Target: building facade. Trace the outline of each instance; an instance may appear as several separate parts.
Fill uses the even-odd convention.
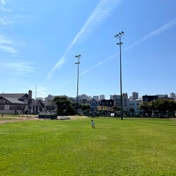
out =
[[[101,100],[105,99],[105,95],[100,95],[100,100]]]
[[[170,98],[172,98],[172,99],[176,100],[176,94],[172,92],[170,94]]]
[[[138,99],[138,92],[133,92],[132,95],[132,100],[134,100]]]
[[[94,98],[97,102],[99,100],[99,96],[93,96],[93,100]]]
[[[93,98],[90,102],[90,105],[91,111],[94,111],[92,112],[96,111],[98,104],[96,100],[94,99]]]
[[[114,101],[112,99],[108,100],[104,99],[100,101],[100,106],[106,106],[110,107],[114,106]]]
[[[145,95],[143,96],[142,97],[142,101],[145,102],[150,102],[150,101],[158,99],[158,96],[156,95]]]
[[[4,93],[0,94],[0,111],[1,113],[16,114],[28,112],[31,112],[33,108],[34,104],[34,100],[32,98],[32,92],[30,89],[27,95],[27,93]]]
[[[122,98],[123,104],[123,108],[124,110],[128,110],[128,94],[127,93],[123,93]],[[121,106],[121,95],[113,95],[114,106],[122,107]]]
[[[133,111],[134,115],[135,114],[140,112],[139,106],[142,102],[142,101],[138,99],[139,100],[129,100],[129,109],[128,107],[129,111]]]

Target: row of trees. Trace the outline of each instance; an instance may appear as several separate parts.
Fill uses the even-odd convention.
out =
[[[174,100],[170,99],[158,99],[150,102],[144,102],[139,105],[139,109],[141,110],[141,115],[145,116],[164,117],[169,116],[173,116],[175,115],[176,107],[176,103]],[[56,113],[59,115],[74,115],[77,113],[77,109],[82,109],[83,112],[88,115],[90,112],[90,105],[88,104],[79,104],[72,102],[65,96],[56,96],[53,100],[52,104],[49,107],[58,112]],[[106,114],[106,115],[111,112],[115,112],[117,115],[117,112],[120,112],[120,107],[116,106],[113,107],[109,109],[108,107],[98,110],[97,109],[97,114],[104,115],[102,114]],[[126,112],[126,115],[128,115],[133,112],[133,109],[129,109],[129,112]]]
[[[77,113],[77,109],[81,109],[84,113],[86,115],[99,115],[106,116],[110,115],[110,112],[116,112],[116,115],[119,110],[120,112],[120,107],[116,106],[114,106],[110,108],[106,106],[101,106],[101,110],[97,110],[99,109],[95,110],[97,111],[91,112],[90,108],[91,110],[90,104],[82,103],[84,104],[79,104],[72,102],[65,96],[56,96],[53,100],[52,109],[52,110],[57,109],[57,114],[60,115],[75,115]]]
[[[56,96],[53,101],[56,104],[57,108],[57,114],[60,115],[75,115],[77,113],[77,109],[82,109],[82,111],[84,111],[88,109],[89,111],[90,109],[90,105],[88,104],[81,104],[73,103],[65,96]]]
[[[175,101],[171,99],[156,99],[158,100],[154,100],[150,102],[143,102],[143,103],[139,105],[139,109],[143,111],[146,115],[147,116],[165,117],[171,116],[175,116],[176,106],[176,101]]]

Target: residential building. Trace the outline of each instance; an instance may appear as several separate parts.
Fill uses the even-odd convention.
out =
[[[115,95],[110,95],[110,99],[114,100],[113,99],[113,96]]]
[[[105,99],[105,95],[100,95],[100,100],[101,100]]]
[[[30,90],[29,89],[28,93],[4,93],[0,94],[0,112],[3,113],[16,114],[28,112],[30,113],[33,112],[34,106],[34,100],[32,98],[32,91]]]
[[[132,100],[134,100],[138,99],[138,92],[133,92],[132,95]]]
[[[115,104],[114,103],[112,99],[108,100],[104,99],[100,101],[100,106],[106,106],[111,107]]]
[[[134,110],[134,113],[139,113],[140,111],[139,107],[138,109],[139,105],[143,102],[139,99],[135,99],[137,100],[129,100],[129,104],[128,109],[131,110],[131,109]]]
[[[114,102],[114,106],[119,106],[120,108],[121,104],[121,96],[119,95],[113,95],[113,97],[112,97]]]
[[[129,105],[128,98],[128,94],[127,93],[123,93],[122,100],[123,98],[123,108],[124,110],[128,110],[128,103]]]
[[[97,105],[98,105],[96,100],[94,99],[93,98],[90,102],[90,105],[91,111],[95,111],[97,109]]]
[[[93,96],[93,100],[94,98],[97,102],[99,100],[99,96]]]
[[[176,100],[176,94],[172,92],[170,94],[170,98],[172,98],[172,99]]]
[[[166,94],[158,94],[158,96],[157,94],[158,98],[168,98],[168,95]]]
[[[123,108],[124,110],[128,110],[128,94],[127,93],[123,93],[122,98],[123,104]],[[121,107],[121,95],[115,95],[113,96],[114,106],[118,106]]]
[[[142,101],[145,102],[150,102],[150,101],[158,99],[158,96],[156,95],[145,95],[143,96],[142,97]]]

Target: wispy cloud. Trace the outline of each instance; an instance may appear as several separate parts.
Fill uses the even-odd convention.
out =
[[[7,4],[6,3],[6,1],[4,0],[0,0],[0,4],[3,5]]]
[[[5,52],[9,53],[13,55],[16,55],[17,51],[16,49],[10,46],[0,45],[0,49],[4,51]]]
[[[10,24],[13,22],[9,19],[9,12],[11,12],[10,9],[5,8],[6,4],[6,0],[0,0],[0,8],[1,14],[0,21],[0,25],[4,25],[2,26]],[[8,14],[8,18],[7,16]]]
[[[19,42],[16,42],[17,41],[11,39],[11,38],[7,36],[2,34],[2,33],[1,31],[0,38],[0,51],[10,54],[13,56],[15,56],[17,53],[17,48],[16,50],[15,45],[18,43],[19,45]],[[10,10],[6,9],[5,10],[6,3],[7,5],[6,0],[0,0],[0,11],[4,13],[1,13],[0,22],[0,27],[2,27],[2,28],[8,25],[11,25],[13,20],[9,19],[9,14]]]
[[[3,51],[11,54],[14,55],[18,52],[17,51],[14,46],[16,43],[15,41],[6,36],[2,35],[0,35],[0,50],[2,50]]]
[[[0,44],[13,44],[13,41],[11,39],[4,35],[0,35]]]
[[[109,17],[112,11],[115,7],[118,4],[124,0],[101,0],[99,4],[97,5],[95,9],[90,16],[82,28],[75,37],[73,41],[71,43],[66,50],[65,54],[63,56],[51,70],[47,76],[46,79],[47,80],[51,78],[52,74],[56,69],[61,67],[64,63],[66,59],[67,54],[69,53],[71,49],[75,44],[81,40],[82,40],[90,34],[95,28],[96,27],[102,23],[108,17]]]
[[[6,0],[0,0],[0,8],[2,11],[9,12],[10,10],[5,8],[6,2]]]
[[[0,25],[5,26],[13,24],[12,23],[12,22],[9,18],[5,17],[0,17]]]
[[[153,31],[147,35],[146,35],[129,46],[123,49],[123,51],[125,51],[131,49],[137,45],[157,35],[159,35],[176,26],[176,18],[172,20],[167,23],[156,30]],[[81,76],[87,73],[93,69],[94,69],[110,60],[111,59],[115,57],[119,54],[119,53],[120,52],[116,53],[105,59],[98,63],[99,64],[94,65],[81,73],[80,76]],[[73,79],[69,81],[68,81],[61,86],[63,86],[71,82]],[[74,79],[76,79],[75,77]]]
[[[131,45],[125,48],[124,50],[128,50],[145,41],[146,40],[150,39],[150,38],[163,33],[164,32],[170,29],[176,25],[176,18],[174,18],[174,19],[170,21],[156,30],[143,37],[135,42]]]
[[[30,65],[31,64],[24,62],[18,61],[16,62],[5,62],[0,64],[2,66],[8,68],[14,69],[18,71],[27,72],[32,72],[36,69]]]

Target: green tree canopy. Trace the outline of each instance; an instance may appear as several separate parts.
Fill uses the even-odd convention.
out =
[[[54,102],[57,106],[57,114],[60,115],[72,115],[76,114],[76,112],[74,108],[73,109],[72,104],[70,100],[65,96],[55,96],[53,100]]]
[[[151,114],[153,112],[157,112],[157,113],[162,115],[160,116],[169,115],[174,115],[174,111],[176,111],[176,101],[175,101],[171,99],[163,99],[165,98],[161,99],[154,100],[148,103],[149,102],[143,102],[143,103],[139,105],[139,109],[140,109],[146,112],[147,113]]]
[[[113,109],[116,113],[116,111],[120,111],[122,109],[118,106],[113,106]]]
[[[90,104],[85,103],[87,104],[83,104],[82,103],[81,108],[84,112],[86,110],[90,110]]]

